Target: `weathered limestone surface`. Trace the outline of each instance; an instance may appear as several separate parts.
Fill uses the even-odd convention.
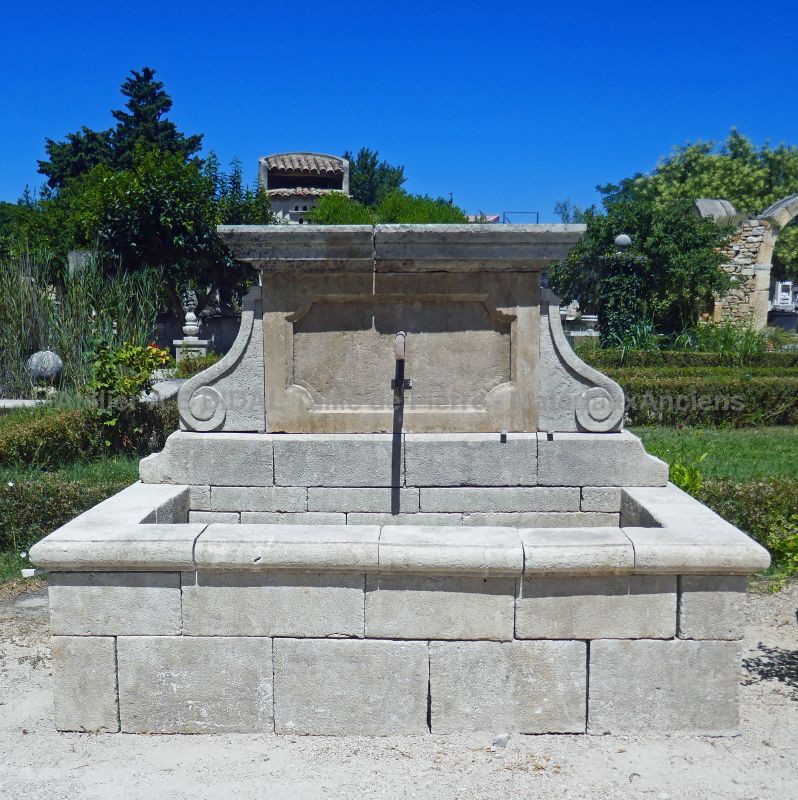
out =
[[[592,487],[584,486],[581,491],[581,510],[584,512],[588,511],[618,513],[621,508],[621,489],[618,487]]]
[[[464,515],[457,513],[402,513],[398,514],[382,513],[355,513],[347,513],[347,525],[399,525],[422,526],[462,526]]]
[[[562,529],[618,526],[620,515],[600,512],[521,512],[517,513],[472,513],[463,515],[463,525],[489,526],[509,526],[523,528],[553,528]]]
[[[170,435],[162,452],[146,458],[140,462],[140,478],[145,483],[198,484],[216,486],[272,486],[274,481],[272,436],[255,433],[203,433],[179,431]]]
[[[514,599],[516,582],[514,578],[501,578],[395,575],[369,575],[366,584],[366,636],[373,638],[402,639],[503,640],[508,641],[513,638]]]
[[[307,490],[303,487],[280,487],[214,486],[211,490],[209,511],[225,511],[246,512],[250,511],[265,512],[307,512]]]
[[[317,525],[219,525],[210,526],[196,543],[195,552],[196,566],[201,569],[304,569],[312,571],[375,571],[380,563],[378,554],[380,531],[379,526]]]
[[[523,569],[523,549],[517,532],[511,529],[478,527],[446,529],[422,526],[395,526],[387,525],[382,528],[379,544],[379,565],[381,570],[395,570],[452,574],[468,573],[486,575],[520,575]]]
[[[520,596],[516,604],[515,636],[520,639],[673,638],[676,632],[677,597],[675,576],[643,576],[551,577],[542,575],[522,580]]]
[[[419,511],[419,489],[415,488],[400,489],[382,488],[335,488],[309,487],[308,492],[308,512],[366,512],[389,513],[397,511],[401,513],[414,513]]]
[[[347,525],[347,515],[342,513],[308,512],[301,512],[291,513],[254,511],[250,512],[244,511],[241,515],[241,523],[246,524],[267,524],[320,525]]]
[[[433,733],[452,733],[471,730],[514,731],[525,733],[577,733],[585,731],[586,688],[586,646],[584,642],[539,642],[499,643],[477,642],[430,642],[431,729]]]
[[[181,607],[180,574],[176,572],[106,573],[87,572],[73,573],[50,572],[48,576],[48,588],[51,631],[56,635],[89,636],[144,635],[178,635],[181,629]]]
[[[217,523],[240,523],[241,515],[236,512],[208,511],[189,511],[189,522],[206,524]]]
[[[187,574],[183,586],[183,616],[184,634],[192,636],[362,637],[364,629],[363,574],[286,572],[250,573],[200,570],[197,574]]]
[[[190,496],[189,506],[190,510],[207,511],[211,510],[211,486],[190,486]]]
[[[333,735],[388,735],[425,733],[427,729],[428,650],[426,642],[276,639],[274,645],[275,729],[277,733]]]
[[[131,733],[206,733],[272,731],[272,643],[270,639],[226,637],[148,637],[119,637],[117,644],[121,731]]]
[[[407,434],[405,438],[406,458],[406,483],[411,486],[533,486],[537,484],[537,443],[535,434],[513,434],[508,436],[507,442],[501,443],[497,434]]]
[[[738,675],[740,668],[740,651],[737,642],[706,641],[599,640],[590,643],[590,689],[588,733],[656,733],[689,732],[711,734],[729,734],[735,732],[738,721]]]
[[[368,436],[346,435],[291,435],[274,436],[275,483],[282,486],[323,486],[332,487],[349,486],[358,487],[403,485],[401,446],[393,453],[393,436],[376,434]]]
[[[545,529],[521,529],[519,533],[524,548],[524,571],[526,575],[549,574],[613,574],[630,572],[634,569],[635,559],[633,546],[621,529],[616,527],[604,528]]]
[[[736,640],[743,638],[743,605],[745,598],[747,581],[745,576],[739,575],[707,576],[687,575],[679,578],[680,601],[679,606],[679,637],[686,639]]]
[[[580,510],[580,498],[579,489],[574,487],[537,487],[481,488],[421,488],[420,493],[420,511],[427,512],[573,512]]]
[[[56,729],[62,731],[119,732],[119,724],[117,700],[115,641],[113,637],[90,637],[54,636],[51,641],[52,666]]]
[[[543,485],[568,486],[666,486],[668,477],[668,467],[664,462],[646,453],[639,438],[628,431],[617,433],[555,433],[551,439],[546,433],[538,433],[538,484]]]

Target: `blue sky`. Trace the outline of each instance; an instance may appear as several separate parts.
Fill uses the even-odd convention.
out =
[[[12,3],[4,8],[0,53],[3,76],[0,134],[0,199],[15,201],[26,184],[42,183],[35,169],[46,136],[58,139],[85,124],[96,129],[111,126],[110,109],[123,105],[118,89],[130,69],[153,66],[175,102],[171,117],[185,133],[204,132],[206,149],[214,149],[224,163],[237,155],[253,181],[258,156],[290,149],[338,153],[365,145],[379,150],[382,158],[405,165],[409,191],[448,195],[469,211],[539,210],[544,221],[554,220],[553,202],[566,197],[583,206],[596,200],[595,186],[653,167],[673,146],[698,139],[722,139],[733,125],[755,141],[798,143],[798,82],[795,74],[798,10],[790,3],[772,9],[741,2],[599,3],[468,3],[223,3]]]

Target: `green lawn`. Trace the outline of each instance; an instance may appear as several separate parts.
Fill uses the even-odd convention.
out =
[[[640,436],[647,450],[669,463],[677,461],[687,464],[697,462],[705,452],[706,457],[700,465],[700,472],[707,478],[725,479],[741,482],[778,478],[798,479],[798,427],[790,426],[765,428],[729,429],[712,429],[636,428],[632,431]],[[798,511],[798,497],[795,504]]]

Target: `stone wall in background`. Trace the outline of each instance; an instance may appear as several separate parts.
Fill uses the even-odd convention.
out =
[[[728,260],[721,266],[731,275],[733,283],[727,293],[716,302],[714,315],[715,321],[729,321],[740,324],[750,325],[757,329],[763,328],[767,325],[768,299],[771,266],[768,259],[767,263],[759,263],[766,247],[766,240],[772,235],[770,220],[755,217],[742,221],[735,230],[724,252]]]

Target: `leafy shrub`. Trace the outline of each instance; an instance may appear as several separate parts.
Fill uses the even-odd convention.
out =
[[[662,350],[627,348],[598,349],[593,342],[578,343],[575,349],[580,358],[598,369],[617,367],[647,367],[660,366],[683,367],[709,367],[730,366],[728,357],[718,353],[677,350]],[[798,368],[798,350],[790,352],[757,352],[741,357],[736,366],[787,368]]]
[[[0,483],[0,550],[25,551],[36,542],[79,514],[129,485],[135,479],[135,475],[95,482],[83,480],[72,480],[52,474],[41,474],[35,477],[23,480],[7,480]]]
[[[670,481],[681,489],[694,496],[701,490],[703,483],[703,478],[701,474],[700,467],[701,462],[708,456],[705,452],[697,461],[687,462],[679,460],[670,463],[669,474]]]
[[[468,223],[468,218],[463,210],[441,198],[436,199],[426,195],[412,195],[400,189],[394,189],[383,196],[376,208],[368,207],[351,198],[339,193],[330,193],[321,197],[317,205],[309,214],[310,223],[327,225],[392,223],[411,224],[427,224]]]
[[[331,192],[319,198],[318,204],[309,212],[308,219],[311,224],[330,225],[370,225],[374,223],[374,215],[372,210],[356,200],[338,192]]]
[[[629,425],[678,425],[704,427],[724,426],[737,428],[755,426],[798,424],[798,373],[782,371],[746,372],[719,369],[712,370],[626,369],[606,370],[607,374],[621,385],[626,396]]]
[[[175,378],[189,378],[203,371],[219,361],[221,356],[215,353],[210,353],[204,356],[199,356],[187,358],[183,358],[180,362],[177,362],[173,370],[173,374]]]
[[[772,479],[774,480],[741,483],[725,480],[706,480],[696,496],[728,521],[747,533],[770,551],[773,563],[768,573],[774,589],[780,588],[788,577],[798,575],[798,513],[795,508],[798,495],[798,480]]]
[[[120,411],[111,447],[105,445],[106,431],[92,407],[66,409],[51,405],[33,411],[9,415],[0,422],[0,467],[32,466],[45,470],[52,470],[66,464],[89,461],[103,457],[109,452],[147,453],[161,449],[168,435],[178,427],[178,416],[175,402],[144,404]]]

